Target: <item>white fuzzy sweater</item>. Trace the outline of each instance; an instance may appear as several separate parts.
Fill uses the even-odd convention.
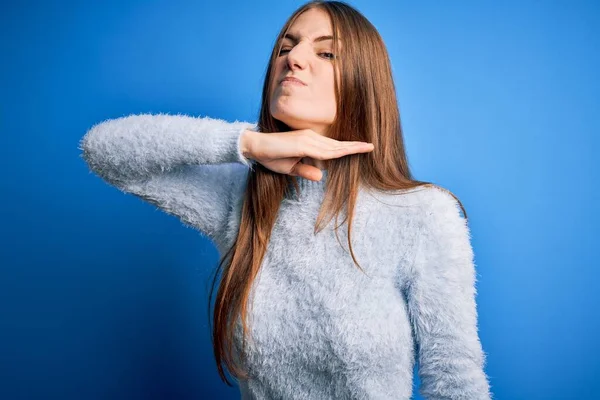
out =
[[[320,182],[298,178],[301,189],[300,198],[290,196],[282,202],[263,264],[252,289],[253,301],[249,317],[251,341],[247,342],[249,380],[239,382],[242,399],[410,399],[412,394],[413,368],[418,361],[421,393],[426,399],[488,399],[492,397],[489,380],[484,371],[485,355],[478,337],[474,258],[468,226],[456,202],[448,193],[433,187],[417,188],[403,193],[362,190],[359,194],[353,226],[353,249],[367,276],[357,268],[348,252],[346,227],[339,228],[339,243],[331,222],[325,230],[315,235],[313,230],[328,178],[326,169]],[[240,153],[239,138],[242,130],[257,128],[253,123],[167,114],[140,114],[108,120],[94,125],[81,140],[79,148],[90,169],[111,185],[144,199],[210,238],[222,255],[237,235],[246,176],[253,164]]]

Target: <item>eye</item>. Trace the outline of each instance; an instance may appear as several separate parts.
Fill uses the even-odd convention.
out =
[[[336,58],[334,53],[328,52],[321,52],[320,55],[322,54],[326,55],[325,59],[326,58],[331,60]],[[289,49],[281,49],[279,55],[281,56],[284,52],[288,52],[291,50]]]
[[[318,54],[325,54],[331,56],[326,58],[330,59],[334,59],[335,57],[336,56],[332,53],[328,52],[322,52]]]

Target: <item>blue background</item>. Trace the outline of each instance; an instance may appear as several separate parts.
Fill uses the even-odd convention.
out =
[[[239,391],[220,382],[213,359],[206,313],[209,273],[217,264],[217,251],[196,232],[148,204],[112,188],[88,172],[77,147],[79,140],[95,122],[132,113],[171,112],[255,121],[266,64],[278,30],[300,1],[245,2],[117,1],[95,5],[82,1],[6,4],[0,9],[1,93],[2,240],[0,282],[0,399],[146,399],[239,398]],[[488,356],[487,370],[496,399],[600,399],[600,362],[598,228],[598,176],[600,7],[593,1],[423,2],[362,0],[351,2],[372,21],[389,47],[410,163],[417,178],[432,181],[452,190],[463,201],[469,216],[478,271],[478,303],[481,341]]]

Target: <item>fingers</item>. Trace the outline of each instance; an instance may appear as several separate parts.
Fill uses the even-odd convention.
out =
[[[306,150],[306,156],[316,159],[323,160],[342,157],[350,154],[359,153],[366,153],[374,150],[374,146],[372,143],[360,142],[344,142],[344,144],[339,144],[335,147],[309,146]]]
[[[361,141],[343,141],[337,140],[320,135],[313,136],[309,140],[313,143],[319,143],[322,147],[326,149],[335,148],[348,148],[348,147],[352,148],[356,146],[360,147],[367,144],[367,147],[373,147],[372,143],[365,142]]]
[[[310,180],[319,181],[322,179],[322,174],[321,170],[313,166],[301,163],[297,163],[289,174],[293,176],[299,176]]]
[[[306,137],[312,142],[318,142],[326,148],[339,147],[345,147],[364,144],[368,144],[372,146],[372,143],[365,142],[361,141],[342,141],[331,138],[317,133],[311,130],[307,130],[308,135],[304,137]]]

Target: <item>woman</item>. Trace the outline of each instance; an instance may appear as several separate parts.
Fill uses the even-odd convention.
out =
[[[257,124],[166,114],[134,115],[101,122],[88,131],[79,145],[90,168],[109,183],[153,204],[209,237],[221,253],[221,276],[213,312],[213,344],[220,377],[229,385],[222,364],[238,379],[243,399],[410,399],[414,364],[418,360],[422,396],[433,399],[491,399],[488,379],[484,371],[485,356],[478,336],[473,255],[466,219],[460,216],[461,203],[446,189],[413,179],[408,167],[391,70],[385,47],[375,28],[358,11],[341,1],[312,1],[299,8],[284,25],[272,53],[263,89],[262,104]],[[343,209],[344,221],[337,223]]]

